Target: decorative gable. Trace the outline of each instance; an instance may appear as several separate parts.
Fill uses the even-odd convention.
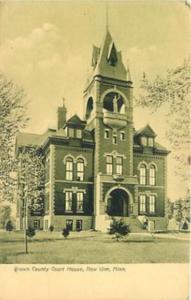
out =
[[[77,114],[73,115],[68,121],[67,119],[66,126],[67,126],[84,128],[86,123],[86,122],[81,120]]]
[[[108,52],[108,54],[107,59],[109,63],[111,66],[115,66],[117,63],[117,59],[118,61],[117,56],[117,54],[116,49],[114,43],[115,42],[112,42],[109,47]]]
[[[154,131],[150,126],[148,123],[145,127],[139,130],[135,133],[135,136],[141,136],[150,137],[154,137],[152,138],[156,137],[156,135]]]

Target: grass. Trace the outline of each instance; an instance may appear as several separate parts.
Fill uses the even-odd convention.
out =
[[[29,241],[29,254],[25,254],[24,251],[23,233],[19,232],[0,232],[0,263],[23,263],[54,264],[100,264],[109,263],[111,264],[122,263],[185,263],[189,262],[189,240],[180,240],[169,238],[160,238],[160,234],[154,237],[148,235],[130,234],[125,240],[118,242],[114,241],[110,235],[104,233],[92,232],[72,232],[67,239],[63,238],[60,232],[38,232],[34,238]]]

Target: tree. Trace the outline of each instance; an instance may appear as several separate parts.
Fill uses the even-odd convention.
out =
[[[52,225],[50,225],[49,230],[51,232],[55,231],[54,230],[54,226]]]
[[[6,223],[5,228],[6,231],[12,231],[13,229],[13,225],[11,221],[12,220],[8,220]]]
[[[23,206],[24,231],[25,241],[25,250],[28,254],[27,231],[27,226],[28,220],[32,214],[32,216],[42,215],[44,212],[44,184],[45,176],[44,159],[44,155],[42,149],[36,146],[30,146],[26,147],[22,147],[18,149],[18,163],[19,167],[18,172],[18,189],[20,200]]]
[[[170,201],[169,197],[167,200],[167,215],[168,219],[171,219],[173,216],[174,203]]]
[[[129,234],[130,230],[129,225],[126,224],[123,220],[124,219],[116,220],[114,217],[111,224],[110,223],[109,234],[114,235],[115,235],[116,242],[117,241],[119,241],[119,239]]]
[[[63,229],[62,234],[63,235],[65,239],[69,236],[70,232],[69,228],[67,227]]]
[[[28,237],[33,238],[31,237],[35,236],[36,233],[34,228],[29,226],[26,232]]]
[[[191,198],[190,191],[188,188],[185,198],[182,199],[182,198],[175,200],[175,202],[173,204],[173,215],[177,222],[181,222],[181,221],[186,219],[186,220],[190,222],[191,219],[190,214],[191,214],[190,210],[190,206]]]
[[[2,228],[5,228],[5,225],[8,219],[9,220],[11,217],[11,207],[8,205],[2,205],[4,206],[0,206],[0,224]]]
[[[23,89],[17,87],[12,81],[7,79],[3,74],[0,74],[0,201],[6,200],[13,201],[13,196],[15,185],[15,179],[12,175],[16,170],[17,165],[15,160],[14,153],[14,145],[15,137],[17,133],[20,129],[24,128],[27,123],[28,119],[26,112],[27,105],[25,101],[26,96]]]
[[[183,200],[181,199],[179,199],[175,201],[174,204],[174,217],[177,222],[181,222],[181,221],[183,217],[182,209],[183,207]]]
[[[190,150],[190,115],[191,99],[190,95],[191,87],[191,60],[189,57],[181,66],[174,69],[167,70],[166,76],[164,77],[157,76],[153,81],[147,79],[146,75],[144,72],[140,88],[141,91],[139,96],[136,100],[137,104],[149,108],[152,112],[156,112],[161,107],[165,105],[166,111],[166,117],[168,125],[168,130],[166,131],[166,135],[171,145],[172,155],[176,162],[176,175],[180,176],[184,179],[188,179],[188,167],[191,163]]]

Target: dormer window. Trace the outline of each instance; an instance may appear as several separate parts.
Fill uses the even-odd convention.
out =
[[[147,146],[147,138],[145,137],[141,137],[141,143],[143,146]]]
[[[111,43],[111,44],[108,50],[109,50],[108,52],[108,56],[107,58],[108,62],[111,66],[115,66],[117,63],[117,54],[116,49],[114,43]]]
[[[82,138],[82,130],[80,129],[76,129],[76,138],[80,138],[78,139]]]
[[[74,138],[74,128],[68,128],[68,135],[69,137]]]
[[[154,145],[154,139],[150,137],[149,139],[148,137],[148,145],[149,147],[153,147]]]

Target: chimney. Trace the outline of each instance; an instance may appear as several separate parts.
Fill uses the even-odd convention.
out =
[[[57,129],[60,130],[58,129],[63,128],[66,122],[66,116],[67,110],[65,104],[65,100],[63,97],[63,105],[60,107],[59,105],[57,112]]]

